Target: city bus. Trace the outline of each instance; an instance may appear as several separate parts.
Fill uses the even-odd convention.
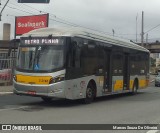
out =
[[[31,31],[21,36],[18,51],[16,66],[13,78],[14,86],[14,93],[18,95],[24,95],[40,97],[45,101],[48,102],[54,98],[71,99],[71,100],[80,99],[86,103],[90,103],[97,97],[117,94],[124,93],[136,93],[138,89],[142,89],[147,87],[149,82],[149,52],[147,49],[127,40],[121,39],[115,37],[109,36],[105,34],[94,31],[81,28],[73,27],[58,27],[54,28],[44,28]]]

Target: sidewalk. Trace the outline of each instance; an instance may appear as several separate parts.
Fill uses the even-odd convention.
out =
[[[12,94],[13,92],[13,86],[11,85],[7,86],[0,86],[0,95],[3,94]]]

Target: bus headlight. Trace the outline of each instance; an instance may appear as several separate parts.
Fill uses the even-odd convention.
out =
[[[64,80],[64,75],[61,75],[54,78],[51,78],[49,84],[51,84],[59,82]]]
[[[16,75],[13,75],[13,79],[17,82],[17,78]]]

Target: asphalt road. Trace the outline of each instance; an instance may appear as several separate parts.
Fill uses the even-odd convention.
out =
[[[152,85],[146,89],[140,91],[135,95],[127,94],[111,96],[104,97],[98,98],[91,104],[86,105],[81,103],[81,101],[59,100],[54,100],[50,103],[43,102],[40,98],[24,96],[10,95],[0,95],[0,123],[3,124],[156,124],[160,123],[160,87],[155,87]],[[64,131],[69,133],[72,132],[102,132],[106,133],[112,131]],[[131,131],[128,132],[143,132],[141,133],[148,132],[147,130]],[[127,132],[129,131],[115,131],[118,132]],[[160,131],[153,131],[153,133],[157,133]],[[54,131],[57,133],[61,132],[63,131]]]

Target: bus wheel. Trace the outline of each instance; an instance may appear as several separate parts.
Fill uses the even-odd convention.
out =
[[[138,86],[138,84],[135,80],[134,82],[133,89],[132,90],[132,94],[137,94]]]
[[[84,103],[89,104],[93,101],[94,97],[94,90],[92,86],[90,85],[89,85],[86,90],[86,98],[84,99]]]
[[[52,98],[48,97],[41,97],[44,102],[51,102],[52,100]]]

